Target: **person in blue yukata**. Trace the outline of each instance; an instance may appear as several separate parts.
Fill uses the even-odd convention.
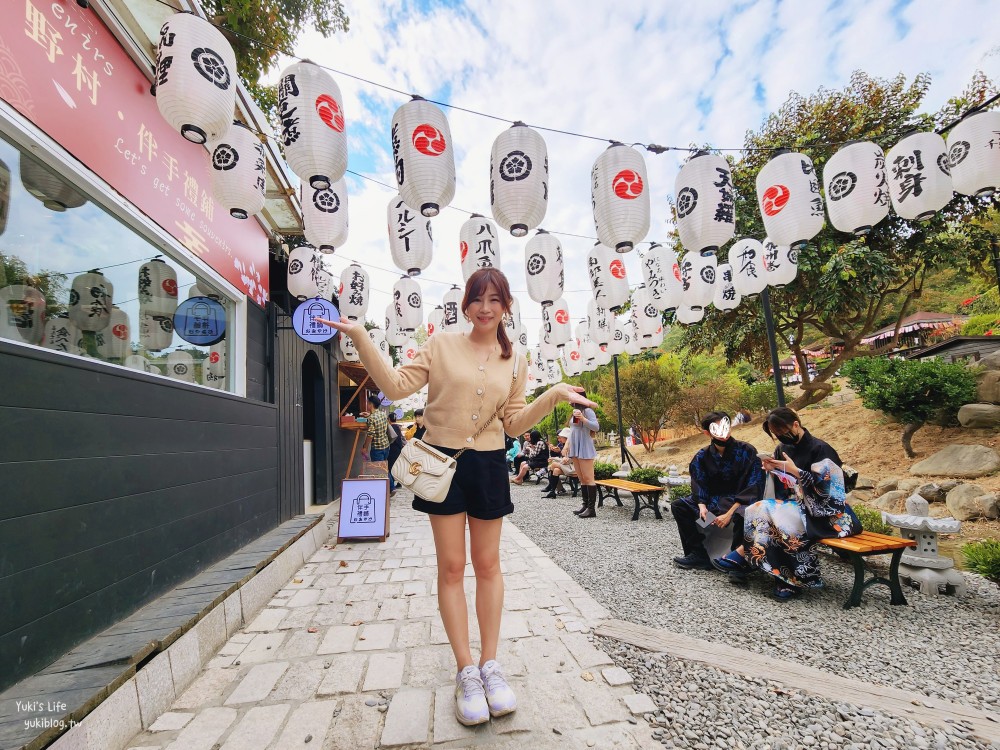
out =
[[[684,555],[673,558],[674,564],[683,569],[711,570],[712,566],[698,522],[705,523],[710,513],[716,517],[710,523],[717,528],[732,526],[732,549],[743,543],[743,509],[759,500],[764,486],[765,475],[755,447],[732,437],[730,433],[730,417],[724,412],[716,411],[705,415],[701,421],[701,429],[711,440],[710,444],[696,453],[689,466],[692,495],[671,502],[671,512],[677,524]]]

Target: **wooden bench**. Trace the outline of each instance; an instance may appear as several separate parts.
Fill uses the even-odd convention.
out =
[[[893,605],[906,605],[907,602],[903,594],[898,575],[898,570],[902,554],[907,548],[916,547],[916,541],[865,531],[857,535],[843,538],[834,538],[824,539],[819,542],[841,555],[849,558],[854,567],[855,575],[854,586],[844,606],[846,610],[860,605],[863,592],[866,588],[874,584],[883,584],[889,586],[891,597],[889,602]],[[888,579],[873,574],[871,578],[865,580],[866,565],[864,559],[869,555],[892,554]]]
[[[638,520],[640,509],[649,508],[653,510],[657,519],[662,520],[662,516],[659,509],[658,500],[664,488],[620,479],[608,479],[595,481],[599,492],[598,507],[603,507],[603,499],[613,497],[619,507],[624,505],[619,496],[619,491],[624,490],[632,493],[635,505],[632,521]]]

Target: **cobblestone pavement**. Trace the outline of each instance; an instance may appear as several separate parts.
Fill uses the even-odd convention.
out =
[[[204,667],[195,681],[151,727],[128,743],[133,750],[269,750],[397,747],[486,748],[658,748],[641,716],[656,709],[648,697],[634,692],[631,676],[591,642],[590,627],[607,616],[607,612],[515,526],[505,522],[500,549],[507,590],[499,656],[519,699],[517,712],[474,729],[461,726],[454,717],[454,663],[436,606],[436,563],[430,526],[425,517],[409,509],[409,493],[400,492],[393,501],[391,537],[384,542],[356,542],[324,547],[281,589],[255,619],[234,635]],[[470,564],[465,573],[475,656],[479,644],[474,612],[475,578]]]

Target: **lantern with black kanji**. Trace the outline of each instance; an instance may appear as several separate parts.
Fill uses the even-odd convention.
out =
[[[112,306],[108,327],[97,335],[96,340],[99,357],[105,360],[112,360],[123,361],[130,352],[131,334],[130,320],[127,314],[117,306]]]
[[[287,285],[289,294],[300,301],[316,297],[327,299],[332,299],[333,292],[336,287],[334,276],[328,269],[322,259],[322,255],[309,245],[302,245],[292,250],[289,255],[287,270]]]
[[[41,344],[44,336],[45,326],[46,298],[39,290],[27,285],[15,284],[0,288],[0,338],[32,344]]]
[[[730,167],[725,158],[700,150],[680,169],[675,182],[675,191],[677,226],[681,242],[686,249],[706,253],[715,253],[735,235],[735,212],[734,193]]]
[[[428,337],[430,337],[443,330],[444,312],[443,306],[439,305],[428,313],[426,328]]]
[[[455,285],[445,293],[443,298],[444,318],[443,325],[446,332],[460,332],[464,331],[464,318],[461,308],[461,304],[464,296],[462,289]]]
[[[541,135],[521,122],[515,122],[513,126],[500,134],[492,145],[490,172],[490,196],[492,213],[498,224],[516,237],[522,237],[541,223],[546,213],[548,198],[548,161],[546,145]]]
[[[159,351],[170,346],[173,338],[173,321],[172,317],[142,313],[140,307],[139,324],[139,341],[142,348],[148,351]]]
[[[828,161],[823,169],[823,177],[827,210],[832,225],[840,231],[861,236],[869,233],[874,226],[888,215],[890,201],[884,151],[871,141],[855,142],[844,145]]]
[[[745,238],[736,242],[730,249],[728,255],[728,261],[733,270],[733,279],[737,292],[743,297],[751,297],[763,291],[767,285],[763,263],[763,244],[757,240],[750,238]]]
[[[546,336],[546,331],[544,321],[540,327],[538,337],[538,348],[542,356],[546,361],[550,361],[556,359],[558,355],[558,349],[555,344],[551,343]]]
[[[724,263],[719,265],[716,272],[717,276],[713,300],[713,304],[718,310],[725,311],[734,309],[741,303],[741,296],[735,287],[733,269],[729,263]]]
[[[360,362],[360,358],[356,346],[353,341],[349,336],[344,335],[337,337],[339,350],[342,360],[348,362],[355,363]]]
[[[624,325],[624,329],[626,332],[626,340],[625,351],[628,355],[633,356],[641,354],[642,348],[640,338],[634,324],[634,320],[630,314],[626,319]]]
[[[629,289],[627,274],[623,258],[604,245],[597,243],[592,249],[588,257],[588,271],[594,298],[601,306],[616,312],[628,301]]]
[[[592,299],[588,303],[587,313],[588,315],[588,335],[593,341],[599,345],[607,345],[611,340],[613,333],[613,317],[608,309],[599,305],[596,300]]]
[[[433,253],[433,240],[430,220],[422,216],[407,204],[399,194],[389,201],[387,208],[387,225],[391,255],[395,265],[410,276],[416,276],[430,265]]]
[[[408,276],[404,276],[395,283],[393,289],[393,303],[397,322],[401,330],[410,336],[423,323],[422,295],[419,283],[414,279]]]
[[[544,308],[562,295],[564,283],[564,269],[562,248],[558,238],[540,228],[537,233],[525,244],[525,269],[528,293],[532,300],[541,303]]]
[[[632,291],[631,310],[633,325],[640,338],[641,345],[646,349],[654,340],[659,332],[660,339],[655,345],[659,345],[662,340],[662,326],[661,313],[652,302],[649,293],[644,284]]]
[[[797,274],[797,263],[798,251],[786,246],[778,246],[769,238],[765,238],[762,244],[763,249],[761,266],[764,272],[763,276],[767,285],[777,288],[781,288],[794,281]]]
[[[542,309],[543,323],[545,330],[545,337],[548,343],[557,347],[566,345],[572,337],[569,309],[565,299],[560,297],[551,305]]]
[[[227,364],[226,345],[223,341],[211,346],[207,357],[202,361],[201,384],[216,389],[225,389],[226,384]]]
[[[493,267],[500,269],[498,234],[495,224],[490,220],[478,214],[474,214],[461,226],[459,234],[461,268],[466,282],[474,272],[482,268]]]
[[[512,297],[510,313],[504,315],[502,321],[504,328],[509,339],[512,343],[516,341],[520,333],[522,326],[521,322],[519,301],[516,297]]]
[[[670,307],[667,282],[667,274],[672,272],[672,260],[668,261],[666,248],[658,243],[651,243],[650,247],[640,255],[644,283],[650,295],[651,300],[658,310],[663,311]]]
[[[690,251],[682,257],[680,264],[681,279],[683,287],[682,298],[683,305],[694,310],[699,310],[710,304],[713,298],[716,279],[717,261],[715,254],[703,255],[696,251]]]
[[[681,306],[676,309],[675,313],[676,321],[684,325],[689,325],[700,322],[704,317],[704,308],[695,309],[685,306]]]
[[[341,273],[338,295],[340,313],[345,318],[358,321],[363,321],[368,309],[370,301],[370,279],[368,273],[358,263],[353,263]]]
[[[885,156],[893,210],[902,219],[925,221],[930,219],[952,199],[954,193],[949,163],[948,151],[943,137],[933,132],[915,132],[902,138]]]
[[[315,189],[303,183],[301,187],[301,201],[305,239],[322,253],[333,253],[337,247],[341,247],[346,243],[349,231],[348,194],[346,181],[342,178],[327,188]]]
[[[547,385],[549,380],[548,375],[548,371],[538,349],[534,349],[531,354],[531,371],[534,376],[536,383],[541,386]]]
[[[186,351],[179,350],[168,353],[166,360],[166,373],[168,377],[187,383],[196,383],[194,360],[191,354]]]
[[[263,147],[258,137],[240,122],[234,121],[233,126],[226,135],[211,143],[211,178],[214,196],[219,205],[228,210],[232,217],[243,220],[258,213],[263,209],[265,201],[265,161]]]
[[[950,130],[947,141],[950,169],[954,190],[961,194],[976,197],[990,196],[1000,188],[1000,110],[978,112],[967,116]]]
[[[97,269],[75,276],[70,291],[68,312],[71,320],[81,331],[88,332],[103,331],[110,324],[113,301],[113,284]]]
[[[62,313],[47,320],[44,327],[44,338],[43,345],[49,349],[82,356],[86,354],[84,346],[83,334],[67,313]]]
[[[426,217],[436,216],[454,197],[456,183],[454,153],[449,126],[445,114],[436,106],[415,95],[411,100],[398,108],[392,119],[391,139],[396,180],[402,200]]]
[[[390,302],[385,311],[385,338],[388,345],[392,347],[398,347],[405,343],[406,337],[406,333],[400,328],[394,303]]]
[[[756,179],[756,190],[759,209],[768,235],[779,245],[787,245],[800,249],[824,227],[823,201],[820,192],[819,184],[812,161],[808,156],[782,148],[760,171]]]
[[[385,331],[381,328],[375,327],[368,330],[368,334],[371,341],[379,351],[380,356],[387,362],[391,362],[391,356]]]
[[[232,47],[220,31],[208,21],[188,12],[181,12],[170,17],[161,27],[154,76],[154,86],[157,108],[170,126],[191,142],[201,144],[221,138],[227,134],[231,126],[236,100],[236,58]]]
[[[348,166],[348,152],[343,100],[339,87],[330,74],[319,66],[306,59],[286,67],[278,83],[278,106],[277,115],[280,121],[280,133],[285,159],[293,172],[307,185],[314,190],[328,189],[342,179]]]
[[[58,213],[84,205],[87,201],[86,197],[75,189],[60,176],[34,159],[22,153],[19,160],[19,168],[21,183],[27,192],[42,203],[45,208]]]
[[[620,253],[631,251],[634,245],[642,241],[648,232],[650,224],[650,205],[645,164],[642,155],[636,150],[620,143],[614,143],[599,156],[592,169],[591,177],[592,199],[596,231],[600,242]]]
[[[154,259],[140,266],[138,277],[138,299],[141,313],[150,315],[165,316],[173,316],[176,311],[178,300],[178,288],[176,271],[168,264],[160,259]]]

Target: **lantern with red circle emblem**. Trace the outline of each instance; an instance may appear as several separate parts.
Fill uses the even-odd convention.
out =
[[[393,304],[397,323],[400,329],[407,335],[411,335],[423,322],[422,297],[420,286],[416,280],[408,276],[404,276],[395,283],[393,289]]]
[[[154,83],[157,108],[170,126],[191,142],[202,144],[225,136],[230,128],[235,108],[237,83],[235,53],[223,34],[209,22],[189,12],[181,12],[172,16],[162,25],[158,44]]]
[[[243,220],[260,212],[264,208],[266,181],[264,150],[259,138],[242,123],[236,121],[225,136],[211,143],[211,179],[215,200],[235,218]]]
[[[492,146],[490,172],[490,196],[492,213],[498,224],[516,237],[522,237],[540,224],[546,213],[548,198],[548,161],[546,145],[540,134],[518,121],[496,138]]]
[[[443,330],[444,312],[444,307],[438,304],[428,315],[426,326],[428,338]]]
[[[419,350],[419,345],[413,337],[409,336],[402,345],[399,352],[401,364],[411,364],[415,358]]]
[[[208,355],[202,362],[201,384],[206,386],[218,389],[225,389],[226,384],[227,364],[226,345],[224,341],[211,346]]]
[[[564,283],[564,269],[562,248],[558,238],[540,228],[537,233],[525,244],[525,268],[528,293],[532,300],[541,303],[543,307],[551,305],[553,301],[562,295]]]
[[[947,149],[944,138],[933,132],[916,132],[904,137],[886,155],[891,201],[896,214],[902,219],[926,221],[930,219],[952,199],[954,193]]]
[[[569,377],[575,377],[579,375],[583,372],[583,361],[581,347],[581,342],[571,337],[565,346],[563,352],[563,366],[566,372]]]
[[[978,112],[967,116],[950,130],[947,141],[950,169],[954,190],[961,194],[976,197],[990,196],[1000,188],[1000,110]]]
[[[411,100],[398,108],[392,119],[391,138],[396,180],[400,195],[406,204],[415,208],[425,217],[437,216],[441,209],[449,205],[454,196],[456,183],[454,153],[448,120],[440,108],[415,95]]]
[[[305,237],[308,242],[313,245],[322,253],[333,253],[335,248],[343,246],[347,242],[349,227],[348,218],[348,194],[346,181],[342,178],[327,188],[315,189],[303,183],[301,187],[301,202]]]
[[[167,316],[172,317],[176,311],[178,300],[178,292],[177,275],[173,268],[162,260],[157,258],[142,265],[139,270],[138,277],[138,299],[141,313],[150,315]]]
[[[551,305],[542,309],[543,323],[545,331],[545,339],[549,344],[557,347],[566,345],[572,337],[569,308],[564,298],[559,298]]]
[[[760,170],[756,179],[756,189],[758,204],[767,233],[778,245],[787,245],[800,249],[824,227],[823,201],[819,192],[819,184],[812,161],[806,155],[783,149]]]
[[[113,306],[111,311],[109,324],[107,328],[96,337],[99,356],[105,360],[112,360],[123,361],[131,352],[130,346],[131,340],[130,320],[127,314],[117,306]]]
[[[343,178],[348,164],[348,153],[343,101],[339,87],[327,71],[307,59],[291,65],[284,70],[278,84],[278,117],[281,123],[280,139],[284,148],[285,159],[293,172],[306,184],[314,190],[328,189]]]
[[[430,265],[433,253],[433,241],[430,220],[423,217],[406,203],[399,194],[389,201],[387,208],[387,225],[391,255],[395,265],[410,276],[416,276]]]
[[[734,281],[734,275],[732,267],[729,263],[723,263],[718,266],[717,271],[717,280],[714,293],[713,304],[716,308],[722,311],[726,311],[734,309],[740,304],[741,296],[737,290]]]
[[[358,263],[352,263],[341,275],[338,292],[339,310],[342,316],[350,320],[363,320],[369,306],[370,280],[368,273]]]
[[[495,223],[479,214],[473,214],[461,227],[459,231],[461,267],[465,281],[476,271],[482,268],[493,267],[500,269],[498,233]]]
[[[764,249],[762,243],[752,238],[745,238],[736,242],[729,250],[728,261],[733,270],[733,279],[737,292],[743,297],[751,297],[763,291],[767,284],[762,258]]]
[[[823,176],[827,210],[832,225],[840,231],[861,236],[869,233],[872,227],[888,215],[890,200],[884,153],[880,147],[869,141],[861,142],[855,141],[844,145],[828,160],[823,169]]]
[[[588,257],[588,271],[595,300],[600,305],[616,312],[628,301],[629,289],[627,274],[623,258],[604,245],[598,243],[592,249]]]
[[[761,265],[764,271],[763,275],[767,285],[777,288],[781,288],[792,282],[797,274],[797,263],[798,251],[786,246],[778,246],[769,238],[765,238],[762,244],[763,251]]]
[[[730,167],[725,158],[700,150],[680,169],[675,182],[675,191],[677,226],[682,245],[689,250],[714,254],[735,235],[735,213],[734,192]]]
[[[717,266],[717,260],[715,254],[703,255],[696,251],[690,251],[682,257],[680,266],[683,289],[682,300],[684,305],[694,310],[699,310],[710,304],[713,298]]]
[[[605,346],[610,342],[613,335],[613,317],[608,309],[599,305],[593,298],[588,303],[588,336],[596,343],[600,346]]]
[[[595,224],[599,242],[620,253],[630,252],[634,245],[644,239],[650,227],[650,205],[645,164],[642,155],[634,149],[619,143],[614,143],[599,156],[592,169],[591,177],[592,199]]]

